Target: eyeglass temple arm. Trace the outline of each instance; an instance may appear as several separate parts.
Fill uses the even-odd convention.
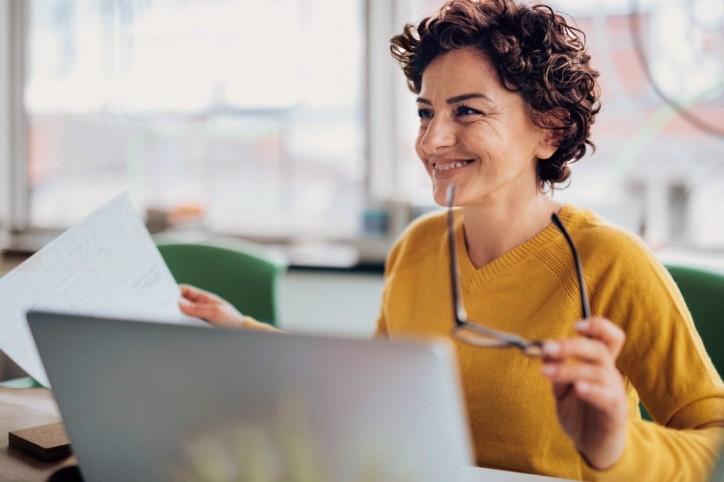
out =
[[[569,234],[555,212],[551,216],[552,221],[564,236],[571,250],[576,268],[579,286],[579,292],[581,297],[582,315],[584,319],[589,318],[591,315],[590,306],[584,279],[582,265],[576,248]]]
[[[467,318],[466,312],[460,301],[461,298],[459,278],[457,268],[456,241],[455,242],[453,207],[456,184],[450,184],[447,189],[446,196],[446,202],[448,206],[447,220],[448,226],[448,243],[450,266],[450,272],[452,292],[453,317],[457,327],[462,326]]]

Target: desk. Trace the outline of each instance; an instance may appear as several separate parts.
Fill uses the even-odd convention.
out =
[[[76,458],[72,456],[59,461],[49,462],[41,462],[12,447],[8,447],[8,431],[32,427],[61,420],[53,395],[49,390],[40,388],[22,389],[0,388],[0,481],[47,481],[52,474],[63,467],[77,464]],[[563,480],[553,478],[495,470],[470,467],[471,482],[552,482]]]
[[[54,399],[50,390],[37,388],[23,389],[0,388],[0,481],[45,481],[56,471],[62,467],[76,464],[75,456],[61,460],[50,462],[42,462],[26,454],[22,451],[8,446],[8,432],[12,431],[60,421],[61,419]]]

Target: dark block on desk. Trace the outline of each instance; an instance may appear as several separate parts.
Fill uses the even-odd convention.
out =
[[[9,446],[15,447],[24,451],[36,458],[43,461],[50,461],[68,457],[71,453],[71,448],[70,443],[62,423],[58,422],[9,432]]]
[[[83,482],[82,474],[81,474],[77,465],[70,466],[64,467],[53,473],[47,482]]]

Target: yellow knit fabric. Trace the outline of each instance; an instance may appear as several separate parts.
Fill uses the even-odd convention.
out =
[[[608,318],[622,327],[628,337],[617,363],[625,378],[630,403],[626,450],[620,460],[607,471],[595,471],[586,464],[558,424],[550,385],[540,373],[540,360],[527,358],[513,349],[483,349],[456,343],[463,388],[477,463],[481,466],[583,480],[638,481],[705,481],[714,463],[724,425],[724,384],[708,358],[684,302],[668,272],[638,238],[610,224],[591,211],[566,205],[559,215],[575,243],[581,257],[593,315]],[[470,320],[536,340],[575,336],[572,326],[581,316],[578,286],[571,253],[561,233],[551,224],[539,234],[478,270],[467,257],[461,215],[457,212],[455,224],[463,300]],[[383,301],[377,328],[377,336],[449,336],[453,324],[445,212],[430,214],[412,223],[393,248],[387,260]],[[638,410],[639,396],[658,424],[641,420]]]

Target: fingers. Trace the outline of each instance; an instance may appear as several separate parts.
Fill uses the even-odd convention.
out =
[[[559,402],[572,394],[577,398],[600,410],[606,410],[620,402],[622,397],[617,383],[594,383],[583,380],[579,380],[572,383],[553,383],[553,391],[555,397]]]
[[[580,363],[568,364],[563,361],[547,360],[541,368],[542,375],[552,382],[554,394],[557,400],[565,399],[572,391],[579,398],[600,408],[605,408],[599,405],[598,392],[609,392],[609,387],[617,385],[620,375],[615,367],[606,365],[587,363]],[[609,400],[618,392],[614,391],[604,399]]]
[[[600,410],[606,410],[614,406],[620,405],[623,398],[623,405],[626,406],[625,397],[622,397],[622,388],[620,383],[613,383],[595,384],[584,381],[578,381],[571,385],[574,391],[579,398]]]
[[[196,299],[190,299],[183,296],[179,301],[178,306],[183,313],[194,317],[205,318],[216,308],[215,306]]]
[[[561,340],[545,342],[543,346],[543,353],[546,361],[560,361],[568,359],[574,359],[585,362],[590,363],[613,364],[613,358],[606,345],[597,340],[579,337]]]
[[[235,308],[229,302],[214,294],[189,285],[180,284],[179,287],[181,296],[178,302],[179,309],[186,315],[202,319],[213,325],[240,327],[244,326],[245,322],[244,315]]]
[[[206,300],[210,300],[216,298],[212,293],[208,292],[196,287],[190,285],[184,284],[180,284],[179,286],[181,297],[191,301],[197,302]]]
[[[205,319],[212,319],[218,316],[219,308],[219,303],[216,296],[208,292],[192,286],[183,284],[179,285],[181,296],[178,304],[181,311],[185,314],[189,316]]]
[[[625,340],[625,334],[620,328],[608,320],[600,318],[591,318],[574,324],[576,330],[582,337],[545,342],[543,346],[543,353],[547,360],[553,360],[576,359],[583,362],[613,364],[620,353]]]
[[[628,405],[623,377],[615,364],[625,340],[624,332],[611,322],[600,318],[590,318],[576,323],[575,328],[580,337],[546,341],[543,346],[543,365],[541,369],[544,377],[550,380],[556,400],[556,409],[560,423],[577,448],[594,467],[607,468],[619,458],[625,444],[627,409]]]
[[[601,341],[610,351],[614,358],[617,358],[620,353],[625,341],[625,335],[622,329],[611,321],[601,318],[590,318],[576,323],[575,328],[578,333],[589,338]]]
[[[577,364],[565,364],[553,362],[546,362],[541,369],[543,374],[558,384],[569,384],[578,380],[585,380],[593,382],[598,382],[604,378],[607,368],[598,365],[581,363]]]
[[[622,348],[625,338],[623,331],[611,322],[600,318],[591,318],[575,324],[576,331],[584,336],[545,342],[543,347],[544,361],[541,369],[544,376],[552,382],[556,398],[561,399],[573,392],[578,398],[604,410],[606,403],[615,403],[620,397],[621,376],[614,362]]]

